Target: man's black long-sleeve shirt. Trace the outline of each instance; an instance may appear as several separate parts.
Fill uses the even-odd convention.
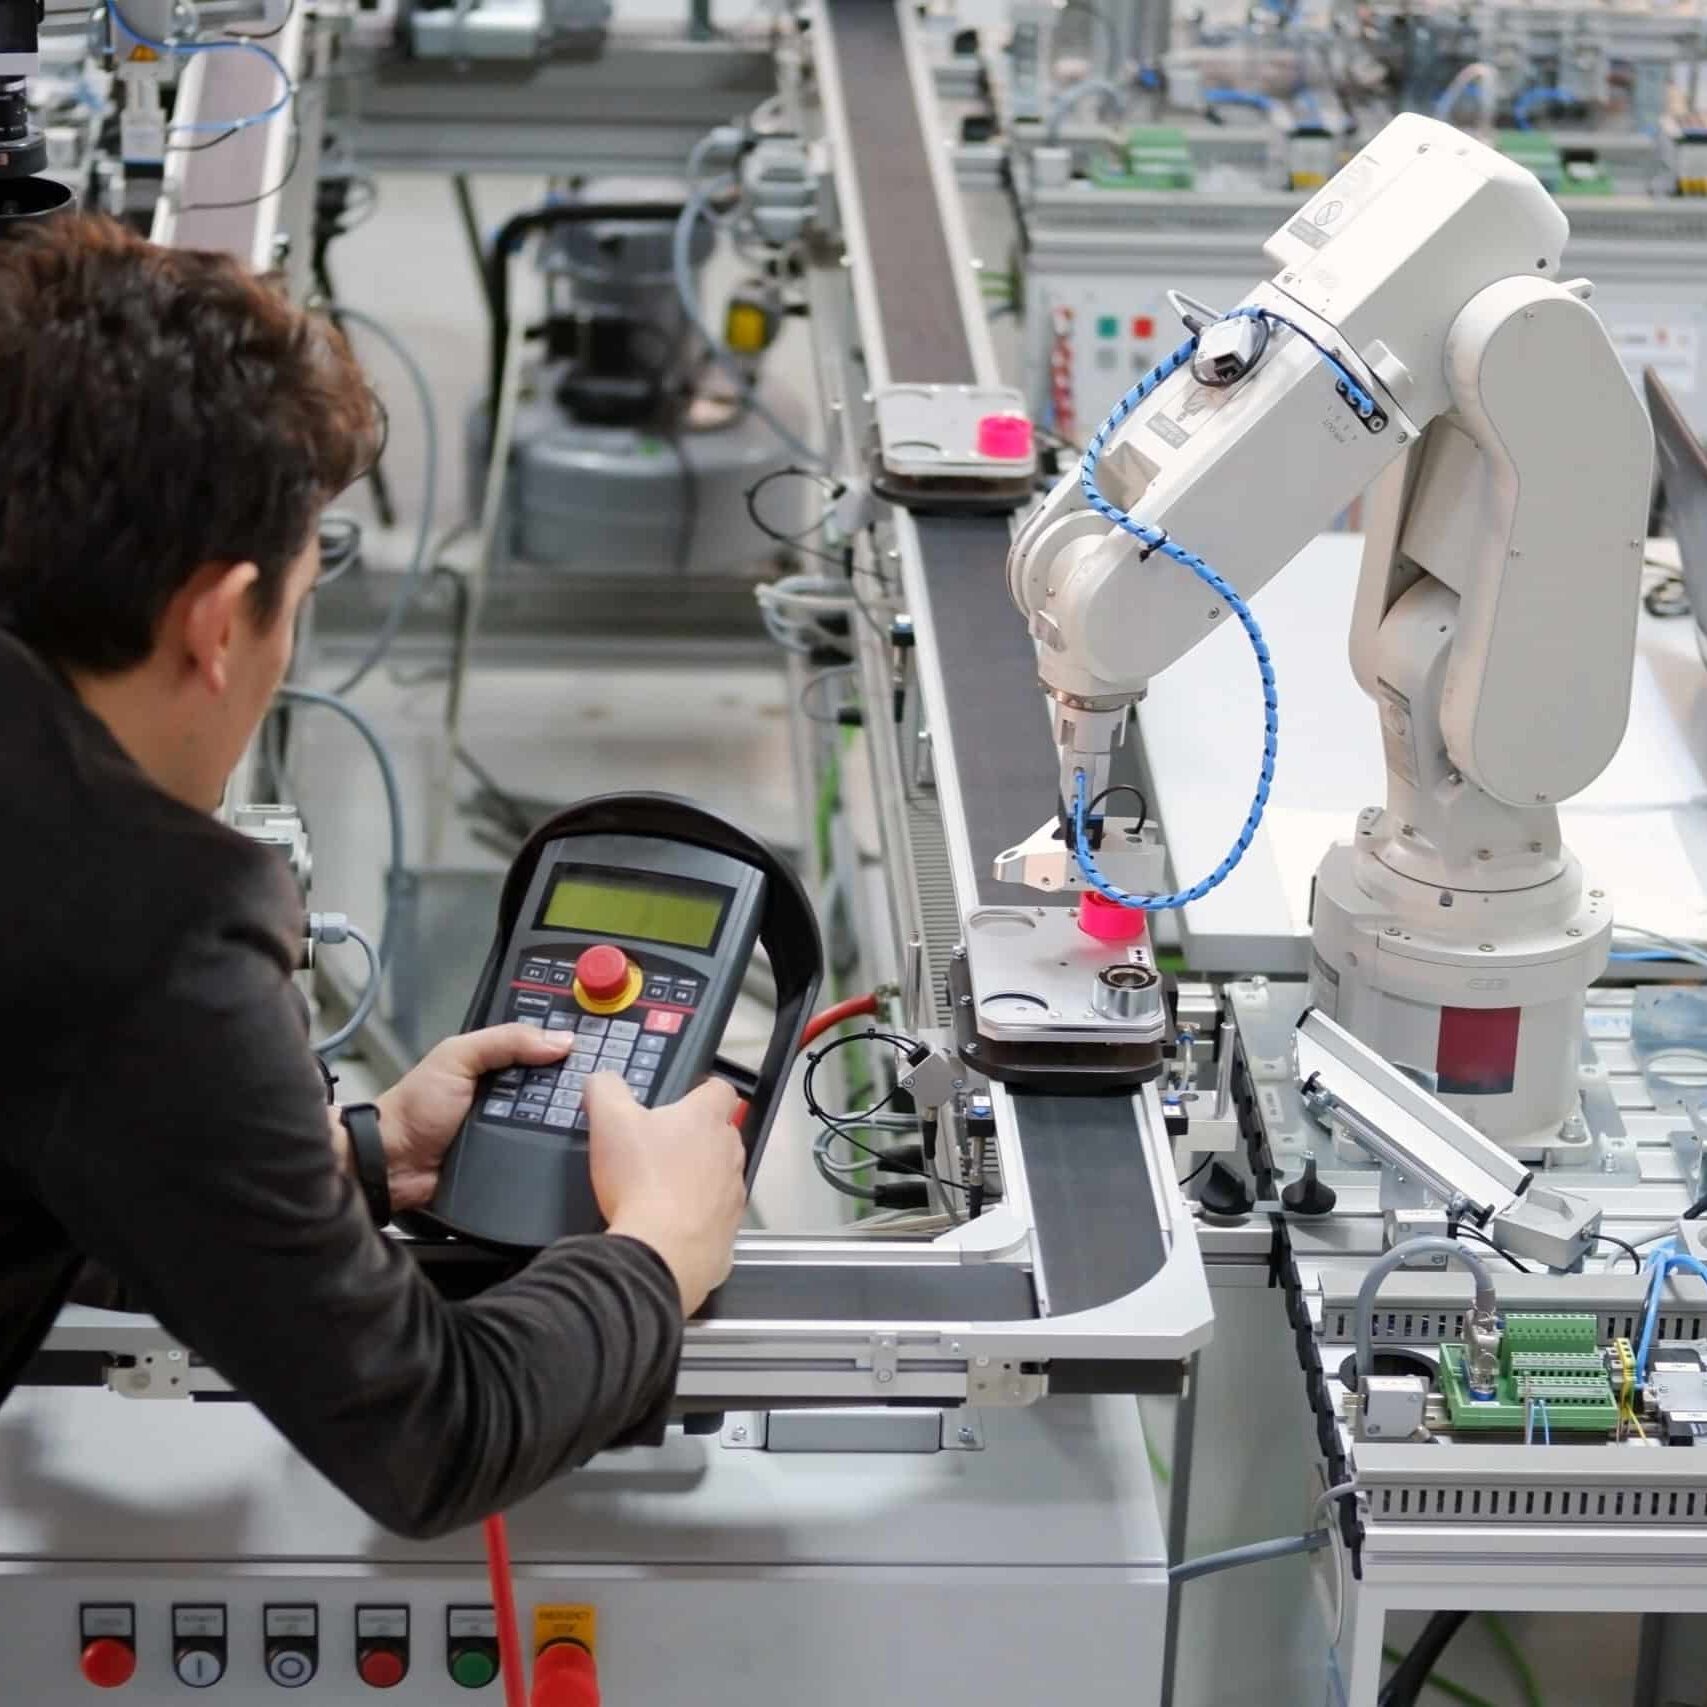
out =
[[[323,1089],[290,980],[302,935],[301,906],[277,856],[160,793],[56,674],[0,631],[0,1163],[0,1402],[42,1340],[84,1261],[96,1261],[268,1416],[309,1461],[385,1527],[417,1537],[443,1532],[517,1500],[563,1469],[653,1423],[670,1396],[682,1333],[679,1295],[666,1265],[645,1245],[611,1236],[567,1240],[549,1249],[513,1279],[467,1303],[446,1303],[401,1248],[378,1233],[329,1144]]]

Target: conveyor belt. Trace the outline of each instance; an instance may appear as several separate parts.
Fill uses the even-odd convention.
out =
[[[1005,569],[1011,530],[1003,518],[921,516],[916,523],[930,614],[929,633],[949,712],[949,728],[931,731],[951,752],[978,891],[961,905],[1037,905],[1038,895],[990,876],[995,855],[1048,810],[1058,791],[1058,762],[1036,673],[1034,646],[1008,594]],[[821,15],[835,56],[880,325],[862,328],[868,345],[880,341],[892,383],[972,383],[977,377],[907,58],[896,0],[832,0]],[[1125,1094],[1092,1098],[1014,1097],[1036,1224],[1038,1256],[1054,1316],[1096,1306],[1135,1291],[1167,1261],[1133,1103]]]

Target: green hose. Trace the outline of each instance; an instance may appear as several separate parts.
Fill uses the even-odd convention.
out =
[[[1464,1686],[1431,1672],[1426,1687],[1461,1703],[1463,1707],[1495,1707],[1494,1703]],[[1390,1646],[1384,1646],[1383,1651],[1384,1659],[1396,1663],[1406,1658],[1402,1651]]]
[[[1492,1613],[1485,1613],[1482,1620],[1520,1687],[1526,1707],[1545,1707],[1535,1672],[1502,1618]]]

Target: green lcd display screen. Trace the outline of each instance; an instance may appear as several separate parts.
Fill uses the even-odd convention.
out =
[[[606,936],[625,937],[696,950],[709,950],[716,940],[726,906],[727,891],[708,885],[650,878],[641,879],[584,868],[563,868],[546,899],[539,921],[541,926]]]

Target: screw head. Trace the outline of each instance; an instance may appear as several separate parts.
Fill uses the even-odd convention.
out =
[[[737,1426],[731,1429],[731,1439],[735,1441],[743,1441],[747,1438],[748,1432],[745,1426]]]
[[[1486,943],[1482,943],[1479,947],[1480,952],[1487,953],[1495,952],[1495,945]]]
[[[970,1426],[962,1425],[957,1429],[957,1437],[962,1445],[974,1445],[976,1437],[974,1431]]]
[[[1589,892],[1590,898],[1598,900],[1604,898],[1604,891],[1600,889],[1594,889]]]
[[[1580,938],[1583,933],[1579,928],[1573,927],[1569,927],[1566,932],[1567,936],[1573,938]]]
[[[1390,937],[1397,937],[1401,935],[1400,927],[1394,926],[1390,926],[1385,929],[1385,934]]]

